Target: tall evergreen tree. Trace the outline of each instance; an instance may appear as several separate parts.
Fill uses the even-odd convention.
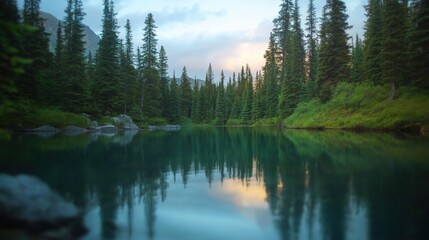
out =
[[[161,103],[162,114],[165,118],[167,114],[166,112],[167,100],[166,101],[168,94],[168,60],[165,49],[162,45],[159,52],[159,62],[158,64],[159,68],[160,82],[161,102]]]
[[[247,64],[246,69],[245,78],[246,80],[244,81],[245,83],[243,95],[243,102],[241,116],[242,122],[245,124],[250,124],[252,120],[252,116],[253,96],[253,78],[249,67]]]
[[[261,74],[258,70],[256,73],[254,91],[253,98],[252,115],[252,119],[255,120],[260,119],[264,117],[264,114],[265,102],[263,98],[263,94],[264,94],[262,86],[262,78]]]
[[[179,123],[180,119],[180,102],[181,104],[179,90],[176,79],[175,73],[174,72],[173,77],[173,78],[170,84],[169,98],[168,107],[168,121],[174,124]]]
[[[407,31],[406,27],[407,15],[407,8],[406,3],[399,2],[398,0],[384,0],[383,23],[383,39],[381,47],[381,59],[382,79],[384,83],[389,83],[391,86],[390,100],[394,98],[396,94],[396,90],[399,84],[404,84],[406,77],[407,69],[406,69],[408,58],[408,52],[406,36]]]
[[[223,70],[221,72],[221,80],[217,91],[216,104],[216,110],[215,115],[216,123],[220,125],[225,125],[227,120],[225,105],[225,93],[224,84],[225,76]]]
[[[15,81],[17,80],[17,75],[23,73],[23,68],[22,64],[29,61],[22,57],[20,41],[20,18],[15,0],[4,0],[0,2],[0,77],[0,104],[2,103],[16,93]]]
[[[121,60],[121,65],[122,79],[124,87],[124,111],[123,109],[124,114],[128,114],[128,112],[132,112],[134,116],[139,112],[138,109],[136,100],[138,95],[137,88],[137,72],[134,66],[134,59],[131,28],[130,20],[127,19],[125,27],[125,43]]]
[[[181,105],[180,103],[181,116],[186,118],[190,118],[191,116],[192,107],[193,99],[191,86],[189,78],[187,74],[187,72],[186,67],[183,67],[181,78],[180,93],[180,97]]]
[[[278,88],[279,68],[276,57],[277,53],[277,49],[273,33],[270,36],[269,44],[264,56],[265,60],[265,65],[263,69],[264,73],[263,79],[263,86],[265,94],[264,93],[265,110],[264,117],[271,118],[277,115],[278,99],[279,92]]]
[[[317,25],[316,10],[314,4],[314,0],[310,0],[307,13],[308,13],[306,21],[307,29],[306,27],[307,33],[306,37],[307,43],[307,73],[308,77],[305,92],[305,96],[303,96],[303,100],[308,100],[317,97],[316,85],[317,77],[317,63],[318,59],[317,52]]]
[[[214,81],[214,75],[213,71],[212,66],[210,63],[206,74],[205,85],[205,93],[206,95],[204,103],[207,110],[205,114],[205,119],[207,122],[212,121],[215,117],[216,97],[216,91]]]
[[[346,32],[350,27],[347,22],[348,16],[346,13],[346,7],[343,1],[339,0],[327,0],[326,4],[323,9],[322,20],[320,34],[320,43],[318,73],[319,96],[323,103],[330,99],[334,88],[339,81],[348,81],[350,77],[350,57],[348,41],[349,37]]]
[[[16,83],[20,96],[29,99],[38,100],[38,91],[40,83],[44,81],[48,81],[47,75],[51,61],[50,63],[52,57],[49,51],[49,41],[43,25],[44,20],[40,16],[40,0],[24,0],[23,19],[23,24],[32,27],[32,31],[22,31],[22,52],[24,57],[32,60],[32,64],[25,65],[25,73],[21,75],[21,77],[17,79]]]
[[[366,7],[367,15],[367,20],[365,24],[364,47],[363,46],[364,55],[363,66],[364,72],[364,76],[365,80],[371,83],[378,84],[382,83],[381,71],[382,73],[381,64],[381,49],[383,36],[382,35],[382,30],[383,26],[382,19],[382,0],[370,0]]]
[[[161,111],[161,101],[160,83],[158,67],[157,54],[158,56],[157,49],[156,28],[155,21],[152,14],[149,13],[145,21],[145,25],[143,38],[142,57],[142,69],[140,69],[142,77],[143,94],[142,101],[143,114],[147,117],[160,117],[162,112]]]
[[[429,90],[429,25],[429,0],[417,0],[413,5],[415,11],[414,15],[411,20],[412,31],[411,32],[410,57],[411,61],[411,76],[413,80],[414,85],[418,86],[425,89]]]
[[[82,22],[85,14],[83,11],[82,0],[69,0],[66,10],[67,17],[66,18],[65,28],[67,31],[64,48],[64,66],[63,71],[64,77],[62,87],[63,91],[61,92],[63,101],[63,106],[67,111],[78,112],[83,110],[83,108],[88,101],[88,88],[86,76],[85,55],[85,50],[83,38],[84,36],[84,27]]]
[[[363,55],[362,42],[359,38],[357,34],[356,37],[354,45],[352,51],[352,57],[351,76],[351,81],[355,83],[357,83],[362,82],[363,72],[362,64],[363,60]]]
[[[122,89],[119,77],[119,42],[117,34],[117,23],[114,11],[113,1],[104,0],[104,5],[102,25],[102,36],[98,46],[94,82],[92,91],[95,102],[102,114],[109,114],[121,112],[123,106],[120,101]]]

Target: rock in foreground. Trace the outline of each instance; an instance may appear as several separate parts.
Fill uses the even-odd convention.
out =
[[[16,237],[34,239],[32,238],[43,239],[74,239],[86,233],[87,231],[82,222],[82,217],[80,211],[71,203],[66,201],[60,196],[54,192],[43,182],[35,177],[24,175],[13,176],[0,174],[0,238],[12,238]]]

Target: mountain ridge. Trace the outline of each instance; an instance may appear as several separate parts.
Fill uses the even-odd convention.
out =
[[[45,18],[44,24],[45,32],[49,34],[49,43],[50,49],[53,53],[54,52],[56,43],[56,39],[58,24],[60,21],[63,29],[64,27],[64,21],[58,19],[50,13],[40,11],[40,15],[44,20]],[[83,40],[85,43],[84,48],[85,46],[85,53],[86,57],[90,51],[92,55],[96,55],[95,54],[98,48],[98,44],[100,40],[100,38],[91,28],[84,24],[83,23],[84,29],[84,36]]]

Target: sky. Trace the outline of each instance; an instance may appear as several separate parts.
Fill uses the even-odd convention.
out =
[[[263,56],[268,46],[269,35],[273,28],[273,19],[277,17],[282,0],[116,0],[115,5],[120,33],[120,37],[124,39],[124,27],[126,20],[130,19],[133,37],[134,49],[142,45],[144,21],[148,13],[152,13],[157,27],[156,31],[158,38],[158,50],[162,44],[167,52],[170,76],[176,71],[176,77],[180,77],[183,66],[186,66],[190,78],[204,79],[210,62],[215,74],[215,80],[219,81],[221,69],[228,77],[234,72],[239,72],[242,66],[248,64],[253,72],[261,70],[264,63]],[[349,24],[354,26],[348,34],[362,36],[365,17],[364,7],[368,0],[347,0],[346,4],[349,17]],[[87,25],[97,34],[101,33],[102,6],[103,0],[82,0],[86,15],[83,23]],[[60,19],[64,18],[65,14],[66,0],[41,0],[41,10],[49,13]],[[299,0],[302,28],[305,29],[305,21],[309,0]],[[317,16],[320,17],[322,8],[327,0],[315,0]],[[18,0],[18,6],[22,8],[24,0]]]

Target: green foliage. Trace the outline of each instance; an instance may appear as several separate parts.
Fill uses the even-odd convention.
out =
[[[67,126],[75,126],[84,128],[88,128],[90,125],[90,120],[85,117],[81,115],[67,112],[64,112],[57,109],[43,108],[38,110],[37,125],[39,126],[46,125],[50,125],[59,128],[63,128]]]
[[[230,118],[226,123],[227,126],[239,126],[243,125],[243,123],[241,119],[234,118]]]
[[[370,0],[366,9],[368,18],[365,24],[365,29],[366,29],[363,49],[364,53],[363,67],[364,71],[364,76],[365,80],[373,84],[381,84],[381,58],[382,34],[382,0]]]
[[[315,100],[300,104],[294,113],[283,122],[287,127],[302,128],[355,128],[378,129],[394,129],[403,127],[410,124],[419,123],[423,125],[429,123],[429,109],[425,106],[429,106],[429,97],[418,89],[407,87],[401,87],[398,92],[398,98],[390,102],[386,97],[389,91],[389,86],[376,86],[365,84],[359,84],[341,83],[336,88],[332,100],[324,104]]]
[[[429,0],[422,0],[420,1],[414,1],[416,6],[413,6],[414,13],[411,17],[410,42],[410,48],[411,78],[413,85],[429,90],[429,33],[428,29],[429,25]]]
[[[347,22],[348,16],[346,13],[346,7],[344,2],[339,0],[333,0],[327,2],[323,9],[322,20],[320,34],[320,45],[318,65],[318,73],[317,78],[319,90],[319,96],[322,102],[326,102],[331,98],[334,87],[341,81],[347,81],[350,77],[350,58],[348,41],[349,37],[346,32],[350,27]]]
[[[67,126],[76,126],[85,128],[89,127],[90,122],[86,117],[77,114],[65,112],[52,108],[41,108],[27,101],[18,101],[20,102],[3,104],[0,108],[0,128],[13,129],[18,130],[36,128],[45,125],[50,125],[59,128],[63,128]]]
[[[258,120],[254,122],[252,126],[258,127],[273,126],[279,126],[281,123],[282,122],[278,120],[280,119],[276,117],[274,118],[266,118],[258,119]]]
[[[119,79],[119,47],[119,42],[117,34],[117,24],[116,22],[113,3],[108,0],[104,0],[102,35],[97,53],[95,71],[94,82],[92,86],[92,90],[93,98],[98,108],[100,109],[102,114],[106,115],[119,112],[123,104],[121,104],[121,91],[123,88]]]
[[[4,104],[0,105],[0,127],[8,129],[26,129],[31,128],[38,127],[37,119],[38,113],[35,105],[26,100],[22,100],[24,101],[19,101],[14,103],[8,102]]]
[[[404,3],[401,3],[397,0],[384,0],[383,23],[383,39],[381,47],[381,61],[382,79],[384,84],[389,83],[392,85],[391,99],[395,98],[395,91],[397,86],[405,83],[407,73],[408,49],[408,43],[406,38],[407,28],[407,8]]]
[[[180,94],[180,104],[181,116],[184,117],[189,118],[191,117],[192,109],[193,97],[189,77],[188,78],[186,67],[183,67],[182,76],[181,75]]]

